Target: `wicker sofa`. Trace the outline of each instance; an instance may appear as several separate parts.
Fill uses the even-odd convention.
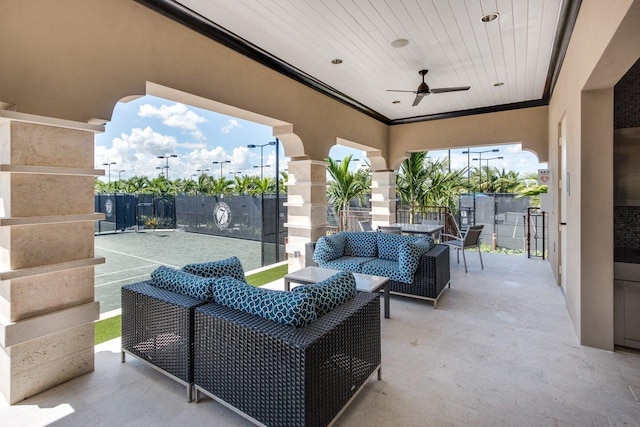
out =
[[[195,361],[194,372],[195,398],[197,402],[201,392],[231,407],[252,421],[271,426],[325,426],[332,422],[363,387],[376,370],[380,379],[381,359],[380,313],[379,293],[358,293],[356,296],[315,321],[301,328],[291,328],[260,317],[213,303],[195,309]]]
[[[450,285],[450,269],[449,248],[445,245],[434,244],[431,236],[423,237],[407,236],[383,233],[359,232],[341,232],[334,235],[322,237],[316,242],[306,244],[306,254],[312,253],[315,265],[326,268],[389,277],[390,293],[432,301],[435,309],[445,288]]]

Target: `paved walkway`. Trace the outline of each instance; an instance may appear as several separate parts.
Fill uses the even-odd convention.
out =
[[[261,267],[261,242],[176,231],[157,231],[132,232],[100,235],[95,236],[95,254],[106,259],[106,263],[95,267],[95,299],[101,303],[101,313],[120,308],[120,289],[123,285],[149,279],[151,272],[160,265],[179,267],[189,263],[211,261],[236,255],[240,260],[246,272]]]

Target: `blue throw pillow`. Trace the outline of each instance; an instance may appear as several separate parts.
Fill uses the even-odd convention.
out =
[[[213,279],[201,277],[173,268],[165,266],[160,266],[150,274],[153,281],[153,285],[159,288],[202,300],[206,300],[211,299],[213,295],[212,291]]]
[[[326,262],[342,257],[343,255],[345,244],[345,238],[344,233],[338,233],[336,234],[319,238],[316,244],[313,256],[313,260],[317,263],[321,265]]]
[[[398,253],[398,266],[401,273],[411,276],[415,273],[418,267],[421,257],[426,253],[434,246],[434,242],[432,236],[421,238],[411,242],[406,242],[400,245]]]
[[[375,233],[377,236],[378,254],[378,258],[393,261],[398,261],[399,250],[402,244],[416,239],[413,237],[387,233]]]
[[[378,256],[376,233],[362,232],[343,232],[346,238],[344,250],[344,256],[370,257],[374,257]]]
[[[191,274],[203,277],[212,278],[218,278],[226,276],[232,277],[245,282],[245,276],[243,268],[240,261],[237,257],[233,256],[223,260],[192,264],[185,265],[182,269],[184,271]]]
[[[346,272],[341,272],[323,281],[314,284],[302,285],[295,287],[292,292],[296,293],[305,293],[314,299],[316,304],[316,312],[318,317],[322,316],[357,295],[355,279],[352,273]]]
[[[317,319],[315,304],[315,300],[306,294],[271,290],[253,287],[245,282],[231,277],[222,277],[213,283],[213,295],[216,302],[223,305],[285,325],[289,325],[299,328]]]

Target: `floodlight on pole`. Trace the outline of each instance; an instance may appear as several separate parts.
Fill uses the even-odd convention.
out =
[[[211,170],[207,168],[205,169],[197,169],[196,172],[198,172],[202,175],[206,175],[206,171],[207,172]]]
[[[469,184],[469,180],[470,158],[470,154],[479,154],[479,159],[478,157],[480,167],[479,169],[480,177],[479,175],[480,181],[480,190],[481,188],[482,179],[481,172],[482,153],[495,152],[499,152],[499,149],[489,149],[491,150],[475,151],[467,150],[462,152],[462,154],[467,154],[468,156],[468,182]],[[476,160],[475,158],[472,160]]]
[[[230,160],[227,160],[223,161],[214,161],[211,163],[215,164],[219,164],[220,166],[220,177],[222,180],[223,174],[222,167],[223,169],[223,164],[228,163],[230,163]]]
[[[107,166],[108,168],[108,183],[110,183],[110,171],[111,165],[115,165],[118,163],[114,162],[107,162],[102,164],[103,166]]]
[[[175,158],[179,157],[175,154],[166,154],[168,155],[161,156],[157,156],[158,159],[164,159],[166,160],[166,164],[164,168],[166,169],[165,178],[169,178],[168,174],[169,166],[169,159],[171,158]]]
[[[260,178],[263,179],[263,168],[265,167],[263,159],[263,150],[265,146],[276,146],[276,151],[278,151],[277,148],[277,143],[276,141],[272,141],[264,144],[251,144],[247,145],[247,148],[255,148],[259,147],[261,151],[261,163],[260,170],[261,168]],[[276,174],[276,178],[277,180],[277,176]],[[270,165],[265,165],[268,166]],[[276,173],[277,175],[277,170]]]
[[[118,181],[122,180],[121,179],[121,174],[125,172],[125,170],[119,170],[118,175]]]

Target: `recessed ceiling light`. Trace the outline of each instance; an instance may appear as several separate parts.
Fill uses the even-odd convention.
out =
[[[342,63],[343,61],[342,59],[336,58],[332,60],[331,63],[337,65]]]
[[[402,102],[399,100],[395,100],[391,102],[394,104],[398,104]]]
[[[395,48],[399,48],[407,46],[409,43],[410,42],[406,39],[398,39],[391,42],[391,46]]]
[[[493,84],[493,86],[498,87],[504,85],[504,82],[497,82]]]
[[[485,23],[487,23],[495,20],[499,17],[499,13],[495,12],[490,12],[492,13],[488,13],[482,16],[481,21]]]

